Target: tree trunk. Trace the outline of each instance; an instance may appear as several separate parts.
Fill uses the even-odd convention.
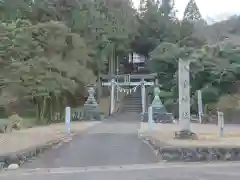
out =
[[[41,105],[42,104],[40,108],[41,109],[40,114],[40,121],[44,124],[46,124],[45,116],[46,108],[46,97],[44,96],[43,96],[42,101]]]

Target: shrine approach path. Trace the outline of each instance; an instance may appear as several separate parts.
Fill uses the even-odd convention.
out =
[[[22,166],[24,168],[28,168],[32,169],[39,168],[49,168],[72,167],[106,166],[117,165],[145,164],[157,163],[158,159],[155,154],[150,148],[150,147],[138,138],[137,132],[139,128],[140,124],[139,115],[135,113],[120,114],[116,117],[112,117],[96,125],[89,129],[84,133],[73,137],[72,141],[68,142],[57,148],[49,150],[27,163]]]

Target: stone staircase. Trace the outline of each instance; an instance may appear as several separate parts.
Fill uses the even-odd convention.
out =
[[[122,105],[120,111],[123,112],[135,112],[140,113],[142,111],[141,98],[141,92],[140,88],[137,88],[136,92],[131,93],[133,94],[126,95],[124,99],[123,100]]]

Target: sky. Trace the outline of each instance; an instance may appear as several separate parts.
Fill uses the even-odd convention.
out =
[[[196,2],[204,19],[215,21],[223,20],[230,16],[234,14],[240,14],[240,0],[226,0],[228,1],[220,0],[196,0]],[[180,19],[182,18],[184,11],[185,8],[189,0],[175,0],[175,6],[178,12],[177,15]],[[141,0],[133,0],[136,7],[138,7],[139,1]]]

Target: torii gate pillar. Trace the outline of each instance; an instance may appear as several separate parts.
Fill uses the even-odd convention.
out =
[[[142,109],[142,114],[144,114],[146,109],[145,107],[146,103],[145,104],[146,96],[146,91],[144,81],[144,79],[141,79],[141,95]]]
[[[113,78],[111,81],[111,94],[110,99],[111,97],[110,106],[110,115],[113,114],[115,105],[114,93],[115,89],[115,81]]]

